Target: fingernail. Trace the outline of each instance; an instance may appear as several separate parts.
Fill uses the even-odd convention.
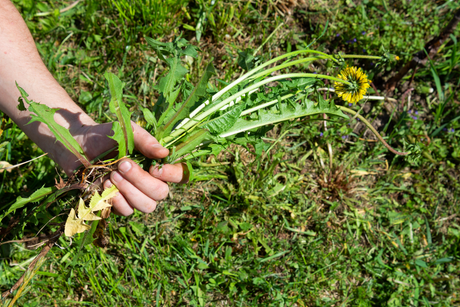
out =
[[[161,145],[159,144],[155,144],[151,146],[154,148],[157,149],[161,149],[165,148]]]
[[[112,187],[113,184],[112,183],[109,179],[105,181],[104,184],[104,188],[107,189],[111,187]]]
[[[153,170],[152,175],[155,177],[159,177],[161,176],[163,172],[163,168],[161,167],[157,167]]]
[[[124,179],[123,178],[118,172],[114,171],[112,174],[112,178],[111,178],[115,183],[120,182]]]
[[[118,170],[122,173],[126,173],[130,170],[132,166],[130,162],[128,161],[122,161],[118,166]]]

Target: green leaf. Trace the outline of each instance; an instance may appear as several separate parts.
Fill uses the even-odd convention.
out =
[[[458,120],[460,120],[460,116],[457,117],[444,124],[434,131],[434,132],[429,136],[433,138],[434,137],[440,133],[443,129],[443,128],[447,126],[451,123],[453,123],[457,121]]]
[[[146,227],[144,224],[136,222],[130,221],[132,222],[128,222],[131,226],[132,230],[134,231],[136,235],[140,237],[144,236]]]
[[[32,117],[28,124],[36,121],[40,122],[45,123],[56,138],[59,141],[70,151],[74,154],[85,167],[89,167],[91,165],[85,155],[83,150],[76,140],[74,139],[69,130],[58,124],[56,122],[54,119],[54,115],[58,109],[53,109],[43,104],[38,103],[31,101],[27,99],[28,95],[24,90],[16,84],[19,90],[23,99],[29,104],[28,110],[32,113],[31,116]]]
[[[196,52],[196,47],[192,45],[188,45],[183,52],[183,54],[187,55],[194,58],[197,58],[198,54],[197,50]]]
[[[255,152],[256,156],[260,157],[265,150],[265,152],[270,148],[271,144],[270,143],[266,143],[262,140],[259,140],[261,141],[255,143],[254,148],[255,148]]]
[[[233,126],[240,116],[246,105],[245,103],[241,103],[236,106],[226,113],[221,116],[207,122],[202,125],[201,127],[210,131],[210,134],[217,135],[229,129]]]
[[[227,147],[221,144],[217,143],[215,144],[211,144],[208,146],[211,150],[211,154],[217,157],[220,152],[225,149]]]
[[[145,38],[147,42],[154,50],[157,54],[160,59],[164,60],[166,56],[178,57],[181,55],[187,55],[196,58],[198,54],[197,51],[197,47],[190,44],[184,39],[180,37],[175,38],[173,42],[168,42],[166,43],[160,42],[149,37]],[[183,26],[187,28],[187,25]]]
[[[188,171],[188,178],[191,183],[194,180],[195,176],[194,168],[193,167],[191,163],[189,162],[191,161],[186,161],[186,163]]]
[[[421,260],[422,259],[417,259],[416,261],[415,259],[415,264],[419,266],[424,268],[428,268],[428,267],[425,261]]]
[[[146,120],[148,124],[156,128],[157,124],[156,120],[153,114],[150,110],[146,108],[142,108],[143,115],[145,120]]]
[[[444,94],[439,76],[434,66],[433,65],[430,69],[435,83],[438,94],[439,100],[442,102],[444,102]]]
[[[42,187],[36,191],[28,197],[27,198],[17,197],[16,202],[13,203],[8,210],[4,215],[0,216],[0,223],[3,218],[4,217],[8,215],[14,211],[23,207],[29,203],[32,202],[36,202],[40,200],[46,196],[56,191],[56,187]]]
[[[134,137],[130,119],[131,118],[131,114],[125,105],[122,100],[122,95],[123,85],[121,81],[117,76],[110,72],[104,73],[109,85],[109,89],[111,96],[111,100],[109,105],[111,112],[115,113],[117,117],[119,126],[114,123],[113,127],[114,135],[112,138],[119,144],[119,159],[131,153],[134,149]]]
[[[238,52],[238,65],[245,70],[248,71],[254,68],[255,64],[254,66],[255,57],[253,55],[254,51],[253,50],[248,48],[244,51],[240,52]]]
[[[265,126],[284,121],[286,121],[301,117],[324,113],[331,115],[339,116],[345,118],[349,118],[332,103],[330,104],[325,101],[315,105],[314,102],[307,99],[306,98],[304,104],[295,104],[294,108],[290,105],[283,103],[281,107],[280,112],[276,113],[277,107],[266,110],[259,110],[259,119],[250,121],[240,117],[230,129],[220,134],[220,137],[227,137],[242,132]]]
[[[168,56],[175,53],[175,51],[174,46],[172,42],[164,43],[160,42],[149,37],[145,37],[146,41],[155,51],[159,56],[160,59],[163,59],[163,56]]]
[[[119,123],[120,122],[114,122],[112,125],[112,130],[115,134],[112,136],[107,136],[110,138],[114,140],[118,143],[119,158],[126,156],[126,152],[127,152],[126,148],[126,144],[123,131]]]
[[[193,133],[189,136],[186,137],[186,141],[176,146],[175,155],[175,157],[180,157],[186,154],[190,153],[198,146],[202,143],[202,141],[210,137],[209,131],[203,129],[199,129]]]
[[[180,92],[180,87],[177,89],[166,99],[162,93],[161,95],[154,107],[154,111],[156,115],[159,112],[161,112],[161,116],[158,120],[158,125],[161,129],[163,123],[171,118],[174,114],[174,108],[173,110],[174,103],[178,96]]]
[[[260,259],[256,259],[260,262],[264,262],[275,259],[276,258],[280,257],[290,252],[290,250],[285,250],[287,251],[283,251],[275,254],[269,257]]]
[[[214,67],[210,62],[207,66],[201,77],[199,82],[185,102],[184,101],[178,110],[167,123],[163,127],[161,136],[169,134],[174,126],[178,121],[183,119],[189,116],[191,107],[194,106],[195,102],[201,97],[206,96],[206,90],[207,84],[212,75],[217,74]]]
[[[446,258],[441,258],[436,260],[434,263],[436,265],[442,264],[445,263],[451,262],[456,259],[453,257],[444,257]]]
[[[172,58],[165,59],[170,69],[168,74],[165,77],[161,78],[158,86],[158,90],[163,93],[167,100],[174,90],[176,83],[182,79],[188,71],[187,69],[180,64],[180,58],[176,57]]]
[[[160,97],[156,103],[153,109],[155,114],[161,114],[158,120],[157,127],[159,128],[155,132],[155,136],[160,140],[164,134],[164,130],[165,125],[162,124],[166,121],[169,121],[172,116],[174,116],[174,104],[180,92],[180,86],[176,87],[176,84],[183,79],[188,70],[181,65],[179,57],[175,57],[166,59],[166,62],[170,69],[168,73],[165,77],[161,78],[159,83],[157,86],[153,87],[161,92]]]

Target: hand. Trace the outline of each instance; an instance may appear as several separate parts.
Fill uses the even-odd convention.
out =
[[[145,213],[149,213],[155,210],[158,201],[167,197],[169,192],[168,182],[182,183],[188,180],[186,165],[181,164],[171,165],[164,165],[160,168],[151,166],[148,173],[130,159],[124,159],[118,163],[118,171],[112,171],[110,178],[103,183],[105,188],[111,187],[112,183],[116,185],[120,192],[113,200],[113,209],[114,213],[125,216],[132,214],[135,209]],[[135,148],[148,158],[155,159],[163,158],[168,155],[169,150],[161,146],[156,139],[143,129],[136,125],[134,129]]]
[[[19,111],[17,107],[20,94],[16,86],[16,82],[26,90],[32,100],[43,103],[52,108],[59,108],[54,117],[57,123],[68,129],[82,147],[87,156],[91,160],[116,146],[115,142],[106,136],[111,134],[111,124],[98,124],[77,105],[73,101],[66,92],[53,77],[42,61],[27,26],[19,13],[10,1],[0,0],[0,109],[4,112],[44,151],[63,168],[69,176],[81,164],[52,134],[45,124],[36,122],[27,124],[30,120],[30,113],[25,111]],[[134,208],[144,212],[150,212],[155,209],[157,201],[167,196],[168,188],[166,181],[179,182],[188,180],[184,176],[184,167],[180,165],[165,165],[161,170],[150,168],[150,174],[144,171],[131,160],[125,159],[119,163],[119,170],[111,174],[110,181],[105,182],[104,187],[113,183],[120,189],[120,195],[114,199],[114,211],[122,215],[128,215],[132,213]],[[160,146],[156,140],[148,132],[134,124],[134,136],[136,148],[148,158],[162,158],[168,156],[168,150]]]
[[[118,163],[118,170],[111,173],[110,178],[105,181],[103,185],[105,189],[115,184],[120,192],[113,200],[113,212],[120,215],[126,216],[132,214],[135,209],[145,213],[149,213],[155,210],[158,201],[164,199],[169,194],[169,188],[167,182],[182,183],[188,181],[187,167],[181,164],[171,165],[163,165],[161,169],[151,166],[148,173],[133,161],[131,159],[125,158]],[[103,153],[116,146],[116,142],[106,136],[111,134],[111,124],[99,124],[101,125],[85,126],[81,127],[80,131],[74,133],[75,138],[82,146],[89,159],[93,159]],[[145,130],[137,125],[133,124],[135,146],[145,157],[153,159],[160,159],[168,156],[169,150],[161,146],[156,139]],[[68,158],[64,160],[72,162],[61,165],[68,174],[72,172],[80,163],[74,159],[70,161]]]

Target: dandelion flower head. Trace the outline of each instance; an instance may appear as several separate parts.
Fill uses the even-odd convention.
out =
[[[340,82],[334,82],[335,92],[336,90],[337,95],[347,102],[351,103],[355,103],[362,99],[367,90],[370,86],[369,84],[370,80],[368,80],[367,75],[363,72],[361,68],[347,66],[346,68],[341,71],[337,77],[345,81],[349,82],[349,84],[344,83]]]

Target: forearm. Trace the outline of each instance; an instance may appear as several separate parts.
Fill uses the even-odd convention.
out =
[[[17,107],[20,94],[16,86],[16,81],[29,95],[29,99],[45,104],[50,107],[62,109],[55,114],[55,121],[71,131],[79,131],[82,125],[94,125],[95,123],[81,108],[76,105],[47,69],[40,57],[32,37],[24,21],[12,3],[8,0],[0,0],[0,109],[4,112],[41,148],[57,161],[63,159],[62,155],[68,155],[61,145],[55,143],[55,139],[45,125],[41,123],[32,123],[27,125],[30,119],[30,114],[26,111],[19,111]]]

